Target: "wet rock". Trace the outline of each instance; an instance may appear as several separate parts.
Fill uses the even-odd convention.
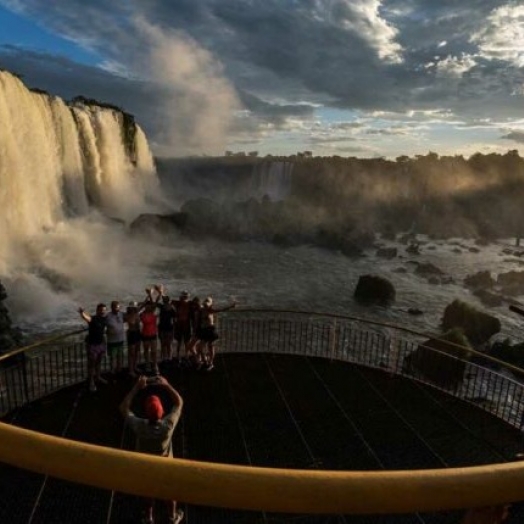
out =
[[[420,245],[417,243],[410,243],[406,249],[406,252],[410,254],[419,255],[420,253]]]
[[[374,275],[362,275],[359,278],[354,294],[355,299],[361,303],[366,304],[372,304],[389,305],[395,301],[396,295],[396,290],[392,283],[388,280],[386,278]]]
[[[479,238],[475,240],[475,244],[478,246],[482,246],[483,247],[487,246],[491,244],[491,240],[486,238]]]
[[[376,255],[377,257],[388,258],[386,259],[391,259],[396,257],[398,253],[398,251],[396,247],[382,247],[377,250]]]
[[[406,268],[402,267],[399,267],[392,270],[393,273],[397,273],[404,274],[408,272]]]
[[[13,327],[9,312],[3,301],[8,297],[6,289],[0,281],[0,354],[11,350],[21,343],[21,332],[17,329]]]
[[[481,300],[482,304],[488,307],[499,307],[503,305],[504,301],[504,297],[498,294],[489,291],[485,289],[476,289],[471,293]]]
[[[318,229],[318,230],[313,242],[318,246],[327,249],[338,251],[349,257],[359,257],[363,256],[362,242],[360,238],[354,237],[352,235],[342,231],[337,230],[333,231],[323,227]],[[364,243],[370,240],[368,239]]]
[[[501,286],[505,294],[514,295],[524,294],[524,271],[510,271],[508,272],[499,274],[497,278],[497,285]]]
[[[446,273],[436,266],[430,263],[421,263],[417,265],[415,270],[415,274],[423,276],[427,276],[431,275],[442,276]]]
[[[186,225],[188,221],[188,214],[182,212],[164,215],[158,214],[141,214],[130,224],[129,228],[132,233],[143,233],[147,234],[153,232],[157,232],[163,234],[169,233],[179,229],[183,229]]]
[[[491,274],[491,272],[486,270],[487,271],[480,271],[472,275],[469,275],[464,278],[464,285],[471,289],[478,289],[476,288],[485,289],[490,289],[495,285],[495,281]]]
[[[403,365],[403,371],[431,382],[445,388],[455,388],[463,381],[466,363],[471,358],[471,346],[459,329],[451,329],[438,338],[431,338],[419,345],[416,350],[405,357]]]
[[[460,328],[469,341],[475,346],[485,344],[490,338],[501,330],[501,324],[499,319],[494,316],[479,310],[473,306],[459,300],[455,300],[445,308],[442,320],[442,327],[445,331],[455,328]]]

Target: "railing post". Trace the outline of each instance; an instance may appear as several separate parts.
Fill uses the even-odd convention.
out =
[[[329,348],[329,357],[330,361],[333,361],[335,353],[337,338],[337,332],[336,334],[337,325],[336,320],[333,320],[333,321],[330,326],[329,331],[329,342],[328,340]]]
[[[22,376],[23,386],[26,402],[30,401],[29,393],[29,389],[27,373],[27,357],[25,353],[21,353],[22,361]]]
[[[388,330],[390,334],[389,341],[389,351],[387,363],[387,368],[391,374],[398,374],[398,361],[400,353],[400,342],[395,331]]]

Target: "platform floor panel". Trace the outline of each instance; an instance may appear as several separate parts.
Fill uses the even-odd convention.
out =
[[[523,441],[521,432],[471,404],[467,404],[434,389],[380,371],[344,363],[300,356],[261,354],[218,355],[215,369],[209,372],[169,367],[162,370],[184,398],[184,411],[173,438],[174,455],[188,459],[270,467],[354,470],[414,469],[472,465],[508,461],[522,448]],[[139,522],[143,501],[137,497],[84,486],[2,465],[0,469],[0,522],[20,524],[70,523],[123,524]],[[81,383],[11,413],[7,420],[20,426],[95,444],[133,450],[134,438],[125,428],[117,407],[134,383],[130,378],[122,378],[91,393]],[[350,516],[346,515],[319,516],[285,515],[212,508],[181,504],[189,524],[253,523],[274,524],[414,524],[418,523],[445,524],[459,523],[463,512],[444,512],[436,514]],[[509,523],[524,522],[519,503],[513,509]],[[161,502],[157,505],[159,522],[167,521],[166,509]],[[144,392],[137,396],[134,410],[141,415]],[[161,391],[154,391],[160,395],[169,409],[169,398]]]

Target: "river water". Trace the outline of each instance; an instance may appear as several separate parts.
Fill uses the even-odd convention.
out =
[[[53,232],[37,246],[44,261],[54,270],[51,274],[23,266],[4,282],[9,294],[7,304],[14,322],[29,332],[48,332],[82,326],[76,309],[81,305],[92,311],[98,302],[140,300],[144,295],[144,287],[157,283],[164,284],[169,294],[175,297],[184,289],[203,298],[211,294],[218,305],[237,299],[239,308],[268,308],[318,311],[355,316],[397,324],[425,332],[437,332],[444,309],[453,299],[460,299],[497,316],[502,324],[501,338],[508,336],[515,340],[524,339],[524,319],[509,311],[507,304],[496,308],[487,308],[462,284],[465,276],[487,269],[494,275],[512,270],[519,270],[522,262],[519,257],[508,253],[507,249],[512,247],[513,238],[477,248],[471,240],[422,241],[419,255],[410,255],[402,244],[378,241],[380,245],[397,247],[399,255],[391,260],[377,256],[376,248],[370,249],[361,258],[348,258],[340,253],[309,246],[285,248],[256,242],[228,243],[210,240],[193,241],[180,237],[131,237],[121,226],[97,221],[74,226],[64,226],[64,231]],[[396,288],[396,301],[391,307],[363,306],[354,301],[353,295],[359,276],[364,274],[380,275],[390,280]],[[414,273],[417,263],[431,263],[445,272],[450,283],[435,284]],[[424,313],[415,317],[407,312],[412,307]]]

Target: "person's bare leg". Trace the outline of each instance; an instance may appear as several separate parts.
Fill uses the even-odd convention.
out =
[[[144,363],[145,361],[146,371],[150,364],[150,342],[148,341],[144,341],[143,345]]]
[[[144,517],[147,523],[148,522],[153,522],[154,500],[155,499],[151,499],[146,498],[144,501],[145,506],[144,513]]]
[[[170,524],[179,524],[182,520],[184,516],[184,512],[180,509],[177,510],[177,502],[175,501],[166,501],[168,510],[169,520]]]
[[[214,365],[215,351],[215,347],[212,341],[208,344],[208,370],[209,370],[213,369]]]
[[[99,382],[103,384],[107,384],[107,381],[103,378],[101,376],[101,368],[102,356],[104,355],[99,355],[96,357],[95,364],[95,379]]]
[[[153,372],[158,374],[159,370],[157,362],[157,342],[158,341],[155,340],[151,341],[151,357],[153,369],[152,370]]]
[[[117,356],[117,372],[118,372],[122,371],[123,367],[123,347],[122,347],[118,349]]]

